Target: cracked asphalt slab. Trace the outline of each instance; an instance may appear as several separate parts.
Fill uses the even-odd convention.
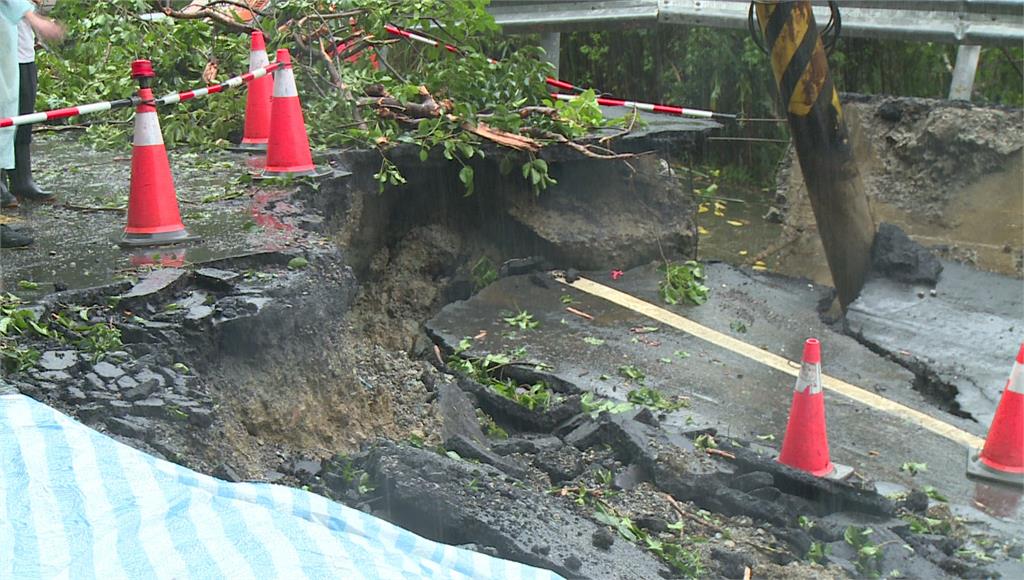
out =
[[[882,278],[869,280],[858,299],[850,307],[847,318],[850,331],[867,342],[914,366],[920,366],[935,374],[936,380],[956,388],[955,404],[982,425],[990,425],[1024,332],[1024,285],[1021,280],[975,270],[965,265],[944,261],[942,274],[935,286],[908,284]]]
[[[545,372],[569,385],[622,401],[637,384],[622,377],[619,368],[631,364],[645,375],[644,384],[668,394],[689,397],[692,406],[676,413],[667,421],[711,426],[728,435],[755,440],[778,449],[784,434],[794,381],[792,376],[618,305],[557,282],[548,274],[540,273],[499,279],[469,300],[450,304],[428,324],[428,329],[452,347],[465,337],[475,337],[469,356],[525,348],[529,362],[550,365]],[[831,289],[800,280],[712,263],[705,268],[711,297],[703,306],[668,306],[659,299],[657,289],[661,275],[653,265],[635,268],[613,282],[607,271],[583,275],[587,277],[792,361],[798,361],[805,338],[815,337],[822,341],[823,372],[924,413],[982,439],[988,426],[941,410],[915,389],[914,373],[821,321],[817,308],[831,299]],[[965,474],[966,447],[911,422],[833,392],[826,392],[829,441],[833,461],[852,466],[860,476],[885,483],[886,490],[931,485],[947,496],[967,521],[980,521],[1014,534],[1022,530],[1019,492],[968,479]],[[533,330],[515,329],[501,319],[526,309],[540,324]],[[926,463],[928,469],[914,476],[900,469],[905,462]],[[567,305],[594,318],[589,319],[567,311]]]

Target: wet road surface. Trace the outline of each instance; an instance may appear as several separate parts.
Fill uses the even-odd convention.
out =
[[[631,365],[645,374],[644,384],[668,394],[688,396],[693,406],[674,419],[715,426],[722,432],[778,448],[783,437],[794,381],[792,377],[627,309],[555,282],[541,286],[529,276],[501,279],[470,300],[448,305],[430,326],[451,343],[486,332],[469,353],[504,352],[523,346],[530,360],[552,366],[554,375],[583,389],[621,400],[637,385],[621,376],[620,367]],[[813,336],[822,340],[823,372],[930,415],[978,437],[985,437],[986,426],[939,410],[914,388],[914,374],[821,322],[817,312],[818,303],[829,296],[828,290],[812,283],[715,264],[707,268],[711,299],[700,307],[664,305],[656,294],[660,274],[652,267],[636,268],[614,282],[605,271],[588,277],[790,360],[799,360],[803,340]],[[1020,493],[965,478],[965,447],[914,424],[832,392],[826,392],[829,437],[833,460],[853,467],[868,479],[916,487],[931,485],[948,497],[969,521],[980,521],[1021,532]],[[541,324],[534,330],[513,329],[500,317],[527,309]],[[899,468],[906,462],[927,463],[927,470],[913,477]],[[565,296],[573,298],[570,306],[593,316],[591,321],[566,311]]]
[[[56,206],[25,202],[17,210],[3,210],[36,238],[35,245],[20,249],[5,249],[0,257],[2,288],[27,298],[54,290],[54,283],[74,289],[106,284],[136,268],[155,265],[174,267],[243,254],[277,250],[297,242],[304,236],[295,226],[304,217],[286,200],[290,192],[270,185],[253,185],[239,178],[249,172],[249,156],[224,152],[199,154],[171,151],[169,156],[183,222],[190,233],[202,237],[200,241],[180,245],[141,249],[125,249],[117,245],[127,221],[125,209],[130,186],[130,152],[95,150],[69,136],[45,136],[35,141],[37,163],[36,176],[41,185],[59,197]],[[36,293],[17,286],[20,280],[40,284]]]

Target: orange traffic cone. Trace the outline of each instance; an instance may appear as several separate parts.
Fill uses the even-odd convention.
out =
[[[271,120],[267,148],[266,167],[262,173],[262,177],[319,175],[320,173],[313,163],[299,97],[296,88],[290,55],[287,49],[278,49],[276,59],[282,65],[274,73],[273,97],[271,101]]]
[[[1024,485],[1024,376],[1024,343],[1022,343],[1004,390],[991,425],[983,448],[979,454],[972,452],[969,456],[967,473],[971,475],[1011,484]]]
[[[181,219],[174,184],[155,106],[151,103],[155,97],[149,85],[155,75],[149,60],[137,60],[132,62],[132,77],[138,80],[140,85],[138,96],[142,101],[136,109],[131,166],[131,180],[128,207],[127,225],[120,244],[130,246],[159,245],[176,243],[194,239],[186,230]]]
[[[250,81],[247,86],[247,94],[244,133],[241,142],[237,148],[246,151],[266,151],[270,129],[271,107],[271,97],[273,89],[273,79],[268,75]],[[251,46],[249,64],[250,71],[269,66],[263,33],[259,31],[253,31],[251,37]]]
[[[822,388],[820,360],[820,342],[816,339],[810,338],[805,341],[801,368],[795,387],[786,431],[778,461],[784,464],[810,473],[818,477],[841,478],[849,474],[852,470],[843,466],[840,470],[830,459],[826,430],[824,395]]]

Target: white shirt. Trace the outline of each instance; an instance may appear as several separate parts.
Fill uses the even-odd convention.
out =
[[[18,64],[35,62],[35,34],[28,22],[24,18],[18,22]]]

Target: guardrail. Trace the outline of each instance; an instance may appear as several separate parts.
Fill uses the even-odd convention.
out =
[[[889,2],[866,0],[841,0],[837,3],[842,13],[843,34],[853,37],[898,39],[969,45],[1018,44],[1024,41],[1024,0],[904,0]],[[597,1],[568,0],[562,1],[492,0],[489,11],[508,32],[548,32],[627,25],[652,26],[658,24],[703,26],[746,30],[750,0],[619,0]],[[816,21],[823,23],[828,21],[829,9],[825,0],[814,0]]]
[[[843,36],[945,43],[960,45],[948,98],[970,100],[981,45],[1020,45],[1024,40],[1024,0],[904,0],[889,2],[874,0],[838,0],[837,4],[841,12]],[[489,11],[506,32],[541,32],[543,44],[557,70],[560,31],[667,25],[700,26],[730,29],[747,29],[751,2],[747,0],[562,0],[492,0]],[[827,0],[813,0],[816,22],[829,22],[830,10]]]

